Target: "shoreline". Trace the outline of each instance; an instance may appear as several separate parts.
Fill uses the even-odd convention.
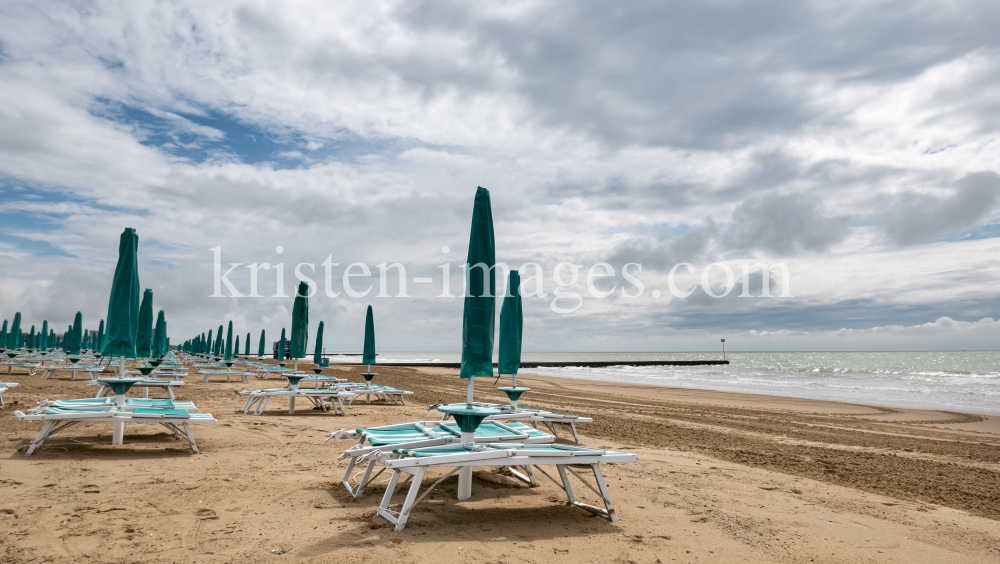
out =
[[[621,520],[613,523],[565,505],[565,495],[545,480],[530,488],[486,467],[476,471],[472,499],[458,503],[455,476],[444,481],[418,506],[405,530],[398,533],[374,513],[386,486],[377,482],[363,498],[354,501],[339,483],[347,463],[337,458],[353,441],[322,442],[334,430],[441,418],[426,405],[464,400],[464,388],[454,369],[380,367],[374,383],[412,390],[406,406],[354,403],[343,416],[310,409],[287,415],[287,403],[272,402],[263,416],[244,415],[233,390],[282,386],[276,379],[204,383],[192,372],[176,395],[218,418],[218,423],[193,428],[202,454],[196,455],[156,425],[129,424],[123,446],[110,446],[111,425],[83,422],[67,435],[53,437],[31,458],[22,453],[40,426],[18,422],[11,413],[44,398],[86,397],[96,390],[61,373],[51,381],[16,373],[2,379],[22,383],[5,394],[6,407],[0,410],[0,520],[6,528],[0,539],[0,559],[13,564],[49,562],[271,562],[284,556],[307,562],[348,561],[379,563],[441,560],[486,563],[532,561],[587,562],[864,562],[882,558],[913,562],[1000,562],[1000,430],[994,417],[934,410],[883,407],[851,403],[521,374],[517,382],[533,389],[522,397],[522,405],[593,417],[594,422],[576,425],[583,445],[637,453],[639,462],[602,467]],[[487,378],[477,378],[476,400],[498,402],[506,399]],[[323,373],[359,381],[360,365],[337,364]],[[577,495],[594,502],[582,485]]]

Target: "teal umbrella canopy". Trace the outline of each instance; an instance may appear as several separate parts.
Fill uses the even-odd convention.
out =
[[[150,289],[146,289],[143,294],[139,312],[138,326],[136,337],[136,356],[142,358],[150,357],[152,353],[153,323],[153,291]]]
[[[251,334],[248,332],[246,336],[245,345],[245,356],[248,357],[250,356],[250,350]]]
[[[309,308],[308,301],[309,285],[305,282],[300,282],[293,304],[290,348],[291,357],[296,359],[305,357],[307,353],[308,331],[308,318]]]
[[[239,355],[240,350],[240,336],[236,334],[233,349],[233,351],[235,355]]]
[[[97,336],[97,340],[94,348],[98,353],[103,349],[105,328],[105,323],[103,319],[100,322],[98,331]]]
[[[8,337],[8,348],[19,348],[21,337],[22,339],[20,326],[21,318],[21,313],[16,311]]]
[[[228,328],[225,343],[225,361],[232,361],[233,347],[233,327],[231,319],[228,324]]]
[[[49,331],[47,319],[43,321],[41,334],[40,349],[44,351],[49,347]]]
[[[35,342],[36,332],[35,327],[33,324],[30,329],[28,341],[29,347],[34,348],[35,346]]]
[[[204,351],[207,353],[214,352],[211,350],[214,346],[214,342],[212,338],[213,334],[213,330],[209,330],[208,333],[207,340],[205,343],[206,350]],[[203,335],[204,337],[204,332]]]
[[[478,187],[475,199],[466,268],[467,290],[464,301],[462,344],[462,355],[460,377],[493,376],[492,358],[494,341],[495,307],[495,246],[490,194],[485,188]]]
[[[7,345],[8,321],[4,319],[2,329],[0,329],[0,347],[6,347]]]
[[[313,361],[316,366],[320,365],[322,357],[322,344],[324,327],[324,323],[325,322],[321,321],[318,326],[316,337],[315,347],[314,352]]]
[[[365,333],[362,364],[369,365],[376,364],[376,352],[375,335],[373,315],[373,310],[370,304],[367,309],[365,328]]]
[[[262,328],[261,332],[258,351],[258,357],[261,358],[265,355],[265,330]]]
[[[162,336],[162,340],[163,344],[161,347],[161,355],[164,355],[170,351],[168,328],[168,322],[164,319],[163,323]]]
[[[279,343],[279,348],[278,350],[279,358],[283,360],[285,359],[286,337],[286,333],[285,328],[282,328],[281,337]]]
[[[70,341],[69,353],[73,355],[79,355],[81,351],[82,341],[82,312],[77,312],[75,317],[74,324],[72,328],[71,343]]]
[[[220,356],[223,352],[223,346],[224,344],[222,332],[223,332],[223,327],[224,326],[220,325],[217,333],[216,340],[214,346],[213,352],[215,356]]]
[[[137,262],[138,237],[134,228],[126,228],[120,238],[119,257],[112,286],[107,317],[106,332],[102,352],[103,356],[117,356],[129,358],[136,358],[136,337],[138,326],[140,291]]]
[[[164,329],[163,325],[164,321],[164,310],[160,310],[157,315],[156,321],[153,330],[151,349],[152,356],[158,358],[164,354],[163,348],[164,338]]]
[[[523,322],[519,272],[513,269],[509,274],[508,285],[508,292],[504,299],[500,315],[499,353],[498,374],[516,374],[520,366]]]

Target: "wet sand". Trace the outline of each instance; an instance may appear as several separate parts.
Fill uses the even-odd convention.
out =
[[[471,501],[457,502],[455,478],[446,480],[420,504],[402,533],[374,514],[385,486],[372,487],[359,501],[350,498],[339,483],[347,464],[336,457],[354,441],[322,442],[332,430],[438,418],[426,405],[465,399],[456,370],[381,367],[376,382],[415,391],[406,407],[378,404],[349,406],[345,417],[308,409],[288,416],[286,400],[272,399],[264,416],[243,415],[232,390],[279,386],[278,380],[205,384],[192,372],[177,395],[218,418],[218,424],[193,426],[202,454],[196,455],[157,424],[126,425],[125,445],[111,447],[111,424],[81,424],[48,440],[31,458],[22,454],[41,426],[19,422],[11,413],[43,399],[90,397],[97,389],[60,372],[53,381],[16,373],[0,379],[22,383],[3,395],[8,406],[0,410],[0,556],[2,562],[412,562],[877,562],[1000,562],[1000,420],[993,416],[522,375],[518,382],[534,389],[522,398],[523,405],[592,416],[595,422],[577,426],[584,445],[636,452],[638,463],[606,466],[605,474],[621,520],[617,524],[565,504],[565,495],[549,481],[532,488],[493,470],[477,472]],[[477,400],[504,400],[487,379],[477,379]],[[359,367],[333,366],[325,373],[358,379]],[[577,488],[582,499],[597,502],[587,489]]]

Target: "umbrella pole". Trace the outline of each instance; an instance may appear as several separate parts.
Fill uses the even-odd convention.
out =
[[[119,445],[123,444],[124,421],[115,421],[113,424],[113,438],[112,445]],[[123,378],[125,369],[125,358],[123,354],[120,358],[120,367],[119,378]],[[124,406],[124,397],[120,398],[116,393],[115,402],[119,406]]]
[[[471,498],[471,492],[473,469],[471,466],[466,466],[459,469],[458,500],[465,500]],[[466,403],[471,406],[473,402],[474,380],[474,376],[470,376],[468,380],[467,397]],[[463,444],[474,443],[474,433],[461,432],[461,440]]]

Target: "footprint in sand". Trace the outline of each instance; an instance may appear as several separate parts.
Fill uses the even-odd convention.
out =
[[[96,494],[100,493],[99,486],[95,485],[86,485],[82,486],[83,493],[87,493],[88,494],[92,493]]]
[[[199,509],[196,514],[199,520],[210,520],[219,519],[215,511],[210,509]]]

